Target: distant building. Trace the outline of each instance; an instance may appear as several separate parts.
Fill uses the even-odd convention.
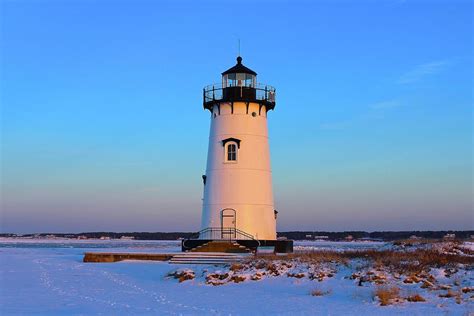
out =
[[[108,236],[102,236],[101,235],[100,240],[109,240],[112,239]]]
[[[360,241],[364,241],[379,242],[383,242],[383,239],[381,238],[374,238],[368,237],[364,237],[359,239]]]
[[[345,240],[348,241],[353,241],[354,237],[351,235],[349,235],[345,237]]]
[[[312,235],[311,234],[307,234],[305,237],[305,238],[312,239]]]
[[[121,238],[119,239],[124,240],[133,240],[136,238],[132,236],[121,236]]]
[[[319,240],[328,240],[329,238],[329,236],[314,236],[314,239]]]
[[[444,235],[443,240],[453,240],[457,237],[456,236],[454,233],[451,234],[447,233],[449,234]]]
[[[77,239],[84,240],[84,239],[88,239],[88,237],[84,235],[81,235],[77,237]]]

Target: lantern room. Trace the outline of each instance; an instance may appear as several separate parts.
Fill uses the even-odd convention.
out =
[[[247,87],[256,88],[256,77],[257,73],[246,67],[242,63],[242,59],[239,55],[237,58],[237,64],[233,67],[222,73],[222,88],[233,87]]]
[[[210,85],[204,88],[203,93],[203,102],[204,108],[212,111],[213,105],[225,102],[255,102],[265,107],[267,111],[269,110],[273,110],[275,106],[275,88],[268,85],[257,83],[257,73],[242,64],[242,57],[238,56],[237,59],[237,64],[229,69],[222,73],[222,83]]]

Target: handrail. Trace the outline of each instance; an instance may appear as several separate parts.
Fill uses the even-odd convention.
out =
[[[247,86],[244,85],[240,86],[239,85],[233,86],[225,86],[222,84],[214,84],[204,87],[203,92],[203,100],[204,104],[223,101],[225,99],[232,99],[254,101],[262,101],[269,104],[273,108],[275,104],[276,89],[272,86],[259,83],[255,85]],[[241,96],[237,97],[234,95],[230,96],[223,93],[230,88],[234,89],[239,87],[241,90]],[[250,96],[245,94],[242,96],[242,90],[249,91],[255,90]]]
[[[221,83],[216,83],[205,86],[204,89],[206,91],[218,90],[229,87],[250,87],[263,90],[267,89],[267,91],[276,91],[276,87],[275,89],[273,86],[258,82],[260,83],[258,83],[250,85],[243,85],[241,86],[237,85],[233,85],[225,86]]]
[[[219,227],[209,227],[200,231],[192,236],[201,239],[214,239],[234,241],[235,240],[253,240],[257,242],[258,246],[260,246],[260,243],[258,239],[256,239],[250,234],[236,228],[229,227],[225,228]]]

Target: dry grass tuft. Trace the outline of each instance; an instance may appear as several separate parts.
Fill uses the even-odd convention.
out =
[[[314,289],[316,290],[312,290],[311,293],[312,296],[322,296],[330,294],[330,291],[325,291],[318,289]]]
[[[399,288],[395,286],[389,287],[383,287],[381,286],[377,288],[375,292],[375,296],[378,297],[381,306],[386,306],[392,304],[394,300],[401,298],[399,296],[400,290]]]
[[[444,298],[454,298],[457,304],[461,304],[462,302],[462,291],[454,291],[450,289],[444,294],[439,294],[439,297]]]
[[[417,294],[413,295],[407,297],[407,301],[412,302],[424,302],[426,301],[421,295]]]
[[[231,265],[229,269],[230,269],[230,271],[236,272],[241,270],[243,269],[243,265],[238,263],[235,263]]]
[[[451,298],[456,296],[456,293],[453,291],[449,289],[446,293],[442,294],[439,294],[439,297],[444,298]]]

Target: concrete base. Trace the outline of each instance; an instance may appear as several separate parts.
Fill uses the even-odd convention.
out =
[[[259,240],[258,242],[255,240],[234,240],[232,241],[253,251],[258,251],[258,247],[274,247],[274,253],[293,253],[293,240]],[[182,252],[190,251],[195,248],[203,245],[214,240],[200,239],[186,239],[182,241]]]
[[[162,261],[166,261],[170,260],[173,256],[173,254],[158,254],[136,253],[106,253],[90,252],[86,252],[83,259],[83,262],[114,262],[126,260],[143,260]]]

